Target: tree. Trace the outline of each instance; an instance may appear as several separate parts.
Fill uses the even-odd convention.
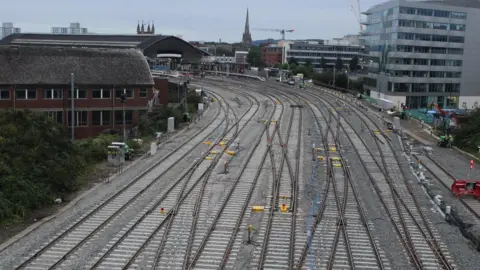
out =
[[[290,67],[288,63],[284,63],[284,65],[283,63],[281,67],[283,70],[287,70],[291,68]]]
[[[327,63],[325,58],[323,57],[321,57],[320,62],[320,66],[322,69],[326,69],[327,67]]]
[[[466,121],[467,123],[461,125],[456,132],[454,140],[454,144],[458,147],[464,150],[468,151],[472,153],[477,153],[478,151],[477,145],[480,145],[480,109],[474,109]],[[461,119],[459,116],[457,120]]]
[[[292,70],[292,71],[296,69],[298,66],[297,64],[293,63],[291,63],[290,66],[290,70]]]
[[[279,63],[275,63],[274,66],[274,68],[280,68],[283,66]]]
[[[251,66],[257,67],[258,66],[262,64],[261,54],[261,50],[259,46],[252,46],[249,51],[247,57],[247,63]]]
[[[350,71],[353,72],[357,71],[359,68],[359,60],[357,56],[356,55],[350,60],[349,67]]]
[[[342,70],[343,68],[343,60],[339,57],[337,57],[335,65],[335,69],[338,70]]]
[[[293,64],[298,65],[298,60],[297,62],[296,58],[292,57],[288,60],[288,62],[291,66]]]
[[[310,59],[307,59],[305,63],[305,67],[309,68],[313,67],[312,62]]]
[[[0,154],[0,223],[20,220],[30,211],[52,203],[55,198],[61,197],[67,193],[77,190],[80,186],[79,176],[85,172],[88,160],[85,156],[86,151],[70,141],[69,137],[66,133],[64,127],[58,124],[45,114],[39,112],[23,111],[6,111],[0,113]]]
[[[348,79],[347,75],[343,73],[338,73],[340,74],[336,74],[335,79],[335,86],[342,88],[347,88],[348,86]]]

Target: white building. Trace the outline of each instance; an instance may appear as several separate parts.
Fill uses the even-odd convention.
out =
[[[70,27],[52,27],[51,30],[52,34],[56,34],[73,35],[77,35],[88,34],[88,30],[89,29],[80,27],[80,23],[70,23]]]
[[[21,31],[21,29],[16,27],[14,27],[13,23],[9,22],[4,22],[3,24],[2,22],[2,26],[0,29],[0,39],[1,39],[11,34],[18,33],[22,32]]]
[[[286,51],[286,57],[287,61],[293,58],[300,64],[304,64],[309,60],[315,68],[321,68],[321,59],[323,58],[327,66],[332,67],[335,65],[338,57],[343,61],[344,66],[348,66],[352,58],[356,56],[359,57],[363,47],[359,45],[339,44],[326,44],[322,41],[295,41]]]
[[[479,105],[480,100],[478,64],[480,60],[478,49],[480,42],[479,30],[480,26],[480,2],[475,0],[453,1],[454,0],[435,1],[392,0],[373,7],[363,13],[367,19],[363,22],[366,26],[362,39],[366,47],[364,60],[367,64],[368,74],[364,79],[364,88],[368,90],[373,98],[383,98],[393,101],[397,106],[402,103],[412,109],[419,108],[424,108],[433,102],[444,108],[471,108]]]

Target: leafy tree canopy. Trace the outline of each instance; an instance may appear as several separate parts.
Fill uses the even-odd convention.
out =
[[[262,65],[261,52],[261,50],[259,46],[252,46],[249,51],[247,57],[247,62],[250,66],[257,67]]]
[[[455,135],[454,144],[458,147],[476,154],[478,151],[478,146],[480,146],[480,110],[476,108],[476,110],[472,112],[468,120],[465,124],[462,124],[461,128],[457,131]]]
[[[350,71],[354,72],[358,70],[360,68],[359,64],[359,60],[357,56],[356,55],[350,60],[349,67]]]
[[[335,65],[335,69],[338,70],[344,69],[343,68],[343,60],[339,57],[337,57]]]
[[[79,186],[78,178],[85,170],[87,163],[79,148],[70,141],[63,127],[57,124],[46,115],[38,112],[24,111],[6,111],[0,113],[0,156],[0,222],[22,219],[27,212],[53,202],[54,198],[61,196],[66,193],[76,190]]]

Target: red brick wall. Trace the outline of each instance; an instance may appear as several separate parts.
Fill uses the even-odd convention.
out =
[[[85,138],[99,134],[104,130],[113,128],[121,130],[123,125],[115,125],[114,110],[122,110],[122,104],[118,98],[115,98],[115,91],[111,89],[110,98],[104,99],[94,99],[92,95],[92,89],[100,89],[98,88],[109,89],[105,87],[88,88],[80,87],[81,90],[87,90],[87,98],[83,99],[75,99],[75,110],[84,110],[88,111],[88,126],[82,127],[75,127],[75,138],[80,139]],[[69,134],[71,129],[68,125],[67,117],[71,107],[70,88],[66,87],[63,88],[63,99],[44,99],[44,91],[42,87],[35,87],[37,94],[36,100],[21,100],[15,99],[15,89],[12,87],[0,87],[0,89],[4,89],[8,88],[10,91],[10,100],[0,100],[0,108],[6,109],[7,108],[40,110],[63,111],[63,123]],[[147,110],[147,103],[153,96],[153,87],[141,87],[147,89],[147,97],[139,97],[139,87],[122,87],[117,89],[133,89],[133,98],[128,98],[124,105],[126,110],[133,110],[133,124],[127,124],[125,128],[129,129],[138,122],[138,118],[139,110]],[[107,126],[92,126],[92,110],[112,111],[111,124]],[[17,89],[33,89],[34,87],[17,87]],[[56,89],[62,89],[62,87],[53,87]],[[167,93],[168,96],[168,81],[167,83]]]
[[[160,104],[165,105],[163,106],[168,106],[168,79],[160,78],[157,77],[153,79],[155,84],[154,87],[157,90],[159,90],[159,94],[158,97]]]

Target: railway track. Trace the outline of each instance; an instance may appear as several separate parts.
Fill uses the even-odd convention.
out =
[[[404,173],[400,165],[399,159],[387,135],[380,130],[381,137],[374,133],[381,128],[365,114],[352,106],[349,106],[358,118],[368,129],[374,137],[378,152],[373,152],[367,145],[363,139],[362,141],[366,150],[370,153],[378,167],[382,169],[382,178],[378,174],[370,178],[376,189],[377,193],[383,204],[401,240],[414,267],[420,269],[453,269],[454,265],[444,245],[439,243],[439,238],[438,233],[434,232],[431,225],[425,217],[415,197],[411,192],[411,188],[403,176]],[[347,127],[347,116],[339,114],[335,117],[340,117],[341,124],[346,133],[350,132],[359,133],[352,128]],[[321,101],[333,108],[331,103],[326,100]],[[371,176],[374,172],[369,172]],[[357,134],[358,138],[362,137]]]
[[[141,267],[151,267],[155,265],[160,255],[166,247],[169,253],[171,251],[167,245],[167,236],[175,238],[179,232],[174,229],[170,232],[177,220],[185,221],[185,216],[182,211],[184,207],[189,205],[193,198],[200,196],[201,191],[204,186],[205,181],[209,179],[212,172],[223,153],[223,149],[218,146],[214,146],[209,152],[216,151],[219,153],[214,160],[203,160],[209,153],[203,154],[193,165],[192,170],[183,175],[183,182],[178,182],[178,184],[147,210],[139,215],[138,219],[132,220],[127,226],[126,232],[120,232],[104,249],[93,261],[92,268],[107,269],[118,268],[125,269]],[[240,119],[244,118],[251,119],[258,109],[258,106],[254,105],[239,118],[232,112],[233,124],[230,129],[225,131],[217,141],[211,143],[214,145],[225,139],[228,135],[233,137],[224,144],[230,145],[234,138],[245,126],[247,122],[240,127]],[[161,214],[162,207],[165,214]]]
[[[381,253],[373,236],[357,192],[353,184],[347,163],[342,154],[343,150],[339,139],[340,129],[340,122],[336,121],[331,117],[326,117],[317,106],[307,102],[315,121],[316,127],[323,136],[322,145],[324,149],[317,154],[324,156],[327,169],[327,180],[323,194],[323,199],[320,204],[313,226],[309,229],[313,239],[307,239],[301,253],[299,261],[295,268],[299,269],[323,268],[332,269],[364,268],[379,269],[389,269],[385,256]],[[309,262],[305,262],[308,252],[311,256]]]
[[[149,195],[148,190],[161,179],[165,177],[167,174],[177,163],[191,152],[191,148],[201,148],[203,144],[204,139],[216,134],[219,127],[220,129],[226,120],[224,109],[221,105],[218,110],[217,117],[209,125],[203,128],[183,144],[166,155],[151,168],[143,173],[118,192],[112,196],[99,203],[97,207],[78,218],[72,225],[57,233],[49,242],[45,243],[42,247],[29,254],[25,261],[14,267],[17,269],[52,269],[58,267],[83,247],[89,244],[92,239],[100,234],[113,222],[117,219],[121,218],[124,212],[133,208],[142,200]]]
[[[451,192],[451,186],[457,178],[446,169],[428,155],[418,155],[414,154],[412,155],[417,161],[421,160],[422,165],[427,171],[435,180],[438,183],[444,188],[448,190],[447,192]],[[464,196],[458,199],[476,218],[478,220],[480,220],[480,205],[479,200],[471,196]]]

